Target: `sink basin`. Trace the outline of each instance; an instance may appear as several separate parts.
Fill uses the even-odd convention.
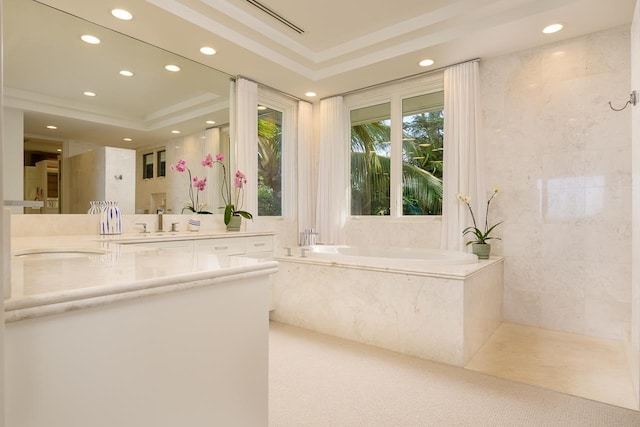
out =
[[[109,254],[109,251],[101,249],[86,249],[64,248],[43,248],[41,249],[32,249],[13,253],[13,256],[24,258],[26,257],[31,258],[51,258],[51,259],[84,257]]]

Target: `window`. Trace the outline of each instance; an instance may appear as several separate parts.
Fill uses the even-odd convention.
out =
[[[443,105],[444,101],[443,92],[437,92],[403,99],[402,104],[403,119],[402,152],[402,164],[403,192],[402,197],[403,215],[440,215],[442,211],[442,192],[444,117]]]
[[[157,174],[158,177],[165,177],[166,175],[166,150],[162,150],[157,152],[157,163],[158,167]]]
[[[258,110],[258,215],[263,216],[282,216],[282,127],[283,113],[272,108],[264,107]]]
[[[154,177],[153,168],[154,156],[153,152],[148,154],[144,154],[143,157],[143,163],[142,167],[143,173],[143,179],[147,179],[152,178]]]
[[[413,81],[395,83],[349,95],[344,98],[345,108],[349,115],[350,145],[350,214],[356,216],[389,216],[393,217],[410,216],[442,215],[442,196],[444,120],[444,98],[442,73],[418,77]]]
[[[391,145],[390,132],[391,128],[390,113],[390,103],[386,103],[357,109],[350,111],[351,125],[351,215],[390,215],[390,169]]]

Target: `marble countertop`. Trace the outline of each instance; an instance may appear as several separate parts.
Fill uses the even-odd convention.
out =
[[[230,237],[228,233],[209,234],[183,233],[150,233],[146,235],[138,233],[129,235],[105,236],[66,236],[13,238],[11,242],[11,297],[5,300],[5,322],[53,314],[114,301],[196,286],[203,286],[250,276],[266,275],[277,271],[277,262],[239,256],[222,256],[187,248],[162,248],[129,243],[204,239]],[[234,233],[234,237],[264,235],[270,233]]]

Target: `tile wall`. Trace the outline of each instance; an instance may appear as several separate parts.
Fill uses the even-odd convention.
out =
[[[628,27],[608,30],[537,48],[481,61],[481,91],[483,107],[483,132],[487,185],[500,184],[503,191],[492,206],[491,218],[505,221],[500,230],[503,240],[496,245],[496,253],[506,256],[504,320],[552,329],[617,339],[628,333],[631,304],[631,142],[629,109],[618,113],[609,108],[608,101],[619,107],[630,97],[630,44]]]

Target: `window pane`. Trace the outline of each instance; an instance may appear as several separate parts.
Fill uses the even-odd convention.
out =
[[[390,116],[390,102],[350,111],[351,126],[351,215],[390,215],[390,157],[391,153],[390,134],[391,123]]]
[[[258,216],[282,216],[282,194],[281,179],[282,167],[281,163],[282,145],[282,112],[268,108],[263,110],[258,110]]]
[[[166,152],[167,151],[163,150],[162,151],[158,151],[157,155],[158,159],[158,174],[157,172],[158,177],[165,177],[166,175]]]
[[[143,174],[143,179],[153,178],[153,153],[151,153],[143,155],[143,168],[142,166]]]
[[[403,100],[403,215],[440,215],[442,211],[443,136],[443,122],[444,118],[443,103],[443,92],[436,92]]]

